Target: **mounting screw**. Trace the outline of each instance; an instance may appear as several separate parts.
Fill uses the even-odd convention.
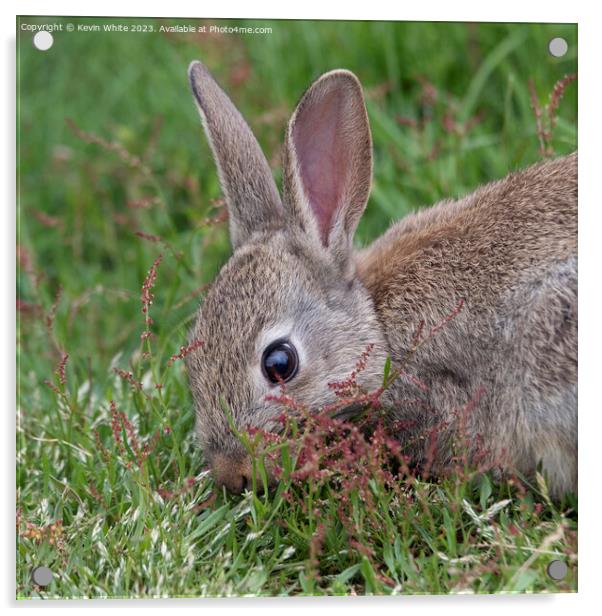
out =
[[[34,583],[40,586],[48,586],[52,582],[53,578],[53,574],[50,568],[43,566],[37,566],[32,572],[32,578]]]
[[[547,568],[547,572],[549,577],[556,581],[564,579],[568,571],[568,567],[565,561],[559,560],[552,560],[549,564]]]

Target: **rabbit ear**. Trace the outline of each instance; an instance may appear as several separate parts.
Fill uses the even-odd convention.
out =
[[[234,249],[245,242],[252,233],[281,226],[283,218],[283,210],[279,194],[269,166],[254,135],[242,116],[202,63],[195,61],[190,64],[188,74],[194,96],[218,169],[221,184],[228,207],[230,223],[230,238]]]
[[[307,232],[329,250],[335,259],[343,264],[347,262],[351,253],[353,236],[368,199],[372,174],[372,147],[370,130],[360,82],[354,74],[345,70],[334,70],[323,75],[311,85],[300,101],[289,123],[284,152],[284,200],[290,216]]]

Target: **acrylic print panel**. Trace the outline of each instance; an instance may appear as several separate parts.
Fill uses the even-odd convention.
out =
[[[576,407],[576,226],[577,26],[568,24],[434,23],[51,17],[18,17],[18,249],[17,594],[19,598],[181,597],[459,593],[573,592],[577,590]]]

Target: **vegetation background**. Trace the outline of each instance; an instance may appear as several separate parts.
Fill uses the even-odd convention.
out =
[[[321,73],[339,66],[355,71],[365,88],[375,147],[374,188],[357,236],[358,245],[371,241],[405,213],[444,197],[461,196],[480,184],[546,157],[576,149],[576,103],[577,27],[572,25],[273,21],[227,21],[21,17],[18,21],[18,249],[17,597],[165,596],[556,591],[576,591],[576,500],[551,504],[542,484],[520,494],[481,475],[465,482],[417,483],[415,505],[401,507],[382,493],[372,514],[383,524],[366,527],[367,552],[352,547],[334,515],[316,543],[316,524],[300,504],[275,496],[219,497],[211,507],[200,506],[213,490],[193,438],[193,412],[182,360],[177,359],[204,289],[230,254],[227,227],[215,169],[187,83],[186,69],[193,58],[206,63],[253,127],[279,182],[280,147],[287,118],[304,89]],[[72,23],[77,31],[55,32],[53,48],[41,53],[21,24]],[[268,27],[270,33],[250,34],[160,32],[161,25]],[[112,23],[152,26],[153,32],[78,32],[76,26]],[[545,575],[549,561],[560,558],[570,563],[567,578],[557,582]],[[31,572],[36,565],[49,565],[56,575],[45,589],[33,584]],[[548,42],[559,35],[568,41],[568,54],[558,59],[548,53]],[[368,515],[357,502],[357,515]]]

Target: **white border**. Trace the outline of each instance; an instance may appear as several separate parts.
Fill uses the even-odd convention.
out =
[[[5,451],[2,457],[2,477],[7,483],[2,512],[6,542],[1,561],[2,596],[7,607],[29,610],[42,608],[41,602],[14,602],[14,440],[15,372],[14,364],[15,200],[15,15],[68,15],[289,18],[489,21],[579,22],[579,55],[580,243],[580,442],[579,595],[468,597],[418,597],[354,599],[222,600],[195,600],[60,602],[43,605],[52,609],[91,607],[119,612],[126,609],[167,608],[262,613],[267,609],[305,611],[309,608],[342,609],[353,612],[377,608],[393,612],[408,609],[420,613],[437,610],[479,614],[544,610],[546,614],[566,614],[568,610],[599,604],[596,592],[602,586],[601,507],[598,454],[602,435],[602,396],[599,390],[601,307],[599,292],[601,212],[599,164],[602,158],[602,94],[600,90],[601,24],[594,2],[576,0],[561,3],[508,0],[498,3],[464,1],[399,3],[389,0],[371,0],[365,3],[337,5],[318,0],[305,0],[300,3],[233,0],[227,3],[214,0],[196,3],[171,0],[165,4],[136,3],[126,0],[108,0],[92,5],[74,1],[22,1],[2,5],[2,19],[5,77],[2,101],[5,142],[2,151],[2,184],[6,190],[2,213],[2,260],[7,288],[2,296],[2,334],[3,364],[0,374],[2,381]]]

